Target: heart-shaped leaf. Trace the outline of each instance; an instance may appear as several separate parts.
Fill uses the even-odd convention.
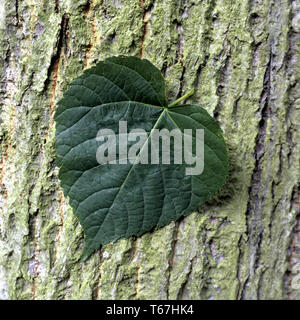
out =
[[[214,195],[224,183],[228,174],[228,157],[221,129],[215,120],[202,108],[196,105],[177,105],[173,103],[168,106],[165,95],[164,79],[158,69],[148,61],[132,57],[120,57],[109,58],[86,71],[80,77],[73,81],[61,100],[55,113],[56,127],[56,142],[57,164],[60,168],[59,175],[64,193],[70,200],[70,204],[84,229],[86,240],[82,260],[86,259],[101,245],[134,235],[138,236],[158,226],[164,226],[182,216],[186,216]],[[161,145],[154,140],[164,128],[167,133],[175,129],[182,134],[184,142],[192,141],[192,149],[186,150],[180,149],[182,145],[173,137],[169,140],[169,157],[164,158],[168,153],[160,152],[153,156],[153,152]],[[99,131],[104,129],[116,134],[111,136],[115,149],[108,149],[103,153],[103,147],[110,140],[110,134],[106,134],[106,138],[99,138]],[[202,161],[199,172],[193,172],[191,164],[177,162],[178,158],[194,159],[195,166]],[[203,151],[200,156],[197,151],[197,129],[204,137]],[[109,162],[100,162],[97,153],[102,146],[102,158],[106,156]],[[127,143],[129,152],[124,158],[124,147]],[[128,135],[119,129],[126,124]],[[109,151],[113,155],[109,159]],[[138,134],[143,131],[143,135]]]

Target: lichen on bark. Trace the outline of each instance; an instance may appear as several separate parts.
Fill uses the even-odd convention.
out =
[[[0,23],[0,99],[1,109],[0,234],[0,299],[289,299],[300,299],[300,290],[295,287],[295,280],[300,271],[299,236],[300,192],[299,182],[300,140],[300,62],[300,7],[297,1],[255,0],[240,1],[222,0],[122,0],[68,0],[52,1],[34,0],[16,1],[0,0],[0,16],[5,18],[5,23]],[[188,101],[201,105],[218,120],[224,132],[230,155],[230,178],[221,192],[197,212],[166,227],[146,234],[137,239],[132,238],[104,246],[85,263],[79,262],[83,244],[83,232],[59,186],[55,161],[54,139],[55,129],[53,117],[57,102],[70,82],[86,68],[109,56],[119,54],[140,56],[149,59],[160,69],[166,78],[168,96],[171,101],[194,87],[195,93]]]

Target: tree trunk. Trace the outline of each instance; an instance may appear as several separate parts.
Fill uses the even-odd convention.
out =
[[[300,15],[300,0],[294,0],[49,0],[0,0],[1,125],[0,220],[0,299],[300,299]],[[60,189],[55,162],[55,125],[53,117],[57,102],[72,79],[81,74],[84,69],[109,56],[120,54],[140,56],[153,62],[162,72],[166,79],[168,99],[172,100],[195,87],[195,93],[188,101],[201,105],[218,120],[224,132],[230,155],[230,177],[221,192],[212,200],[186,218],[138,238],[132,238],[103,246],[84,263],[79,262],[84,240],[83,231]]]

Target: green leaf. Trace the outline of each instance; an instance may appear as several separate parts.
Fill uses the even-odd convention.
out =
[[[100,245],[115,241],[120,238],[127,238],[134,235],[139,236],[157,226],[162,227],[181,217],[190,214],[216,193],[225,182],[228,174],[228,157],[221,129],[215,120],[202,108],[196,105],[177,105],[173,103],[168,107],[165,92],[164,80],[159,70],[148,61],[132,57],[120,57],[109,58],[86,71],[72,83],[59,103],[55,114],[56,126],[56,144],[57,164],[60,169],[59,176],[64,193],[70,200],[70,204],[84,229],[86,240],[82,260],[87,259]],[[198,175],[186,175],[186,168],[191,167],[184,163],[174,165],[174,140],[171,139],[170,164],[162,164],[162,154],[157,164],[142,164],[137,162],[146,146],[146,142],[132,163],[122,164],[116,163],[99,164],[96,157],[97,150],[101,144],[96,138],[99,130],[104,128],[113,130],[116,134],[116,154],[118,160],[119,140],[119,121],[127,121],[128,131],[142,128],[147,132],[148,156],[150,160],[154,129],[179,129],[183,134],[185,129],[204,129],[204,171]],[[132,147],[136,142],[130,141],[127,147]],[[193,143],[192,156],[197,154]]]

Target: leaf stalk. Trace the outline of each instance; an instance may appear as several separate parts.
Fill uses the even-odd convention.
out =
[[[194,94],[194,89],[193,89],[189,91],[184,95],[170,104],[169,103],[168,108],[174,107],[175,106],[180,102],[186,99],[192,95]]]

